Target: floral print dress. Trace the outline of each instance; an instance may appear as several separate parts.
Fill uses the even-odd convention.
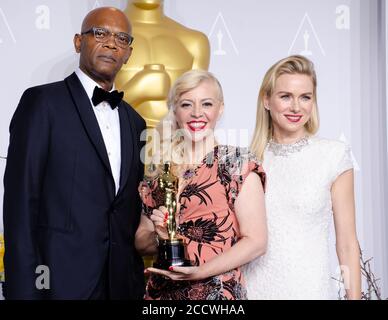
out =
[[[234,203],[245,180],[251,171],[259,175],[264,187],[265,181],[265,175],[257,160],[247,149],[227,146],[216,146],[213,151],[208,154],[199,165],[186,171],[180,179],[185,184],[179,196],[179,211],[177,215],[177,230],[187,247],[187,254],[193,265],[198,266],[209,261],[213,258],[231,248],[239,239],[239,228],[234,207]],[[197,300],[236,300],[246,299],[246,291],[240,267],[226,273],[199,281],[174,281],[153,273],[148,280],[145,299]],[[154,209],[162,205],[162,197],[157,188],[157,179],[146,182],[149,188],[143,200],[143,214],[149,217]]]

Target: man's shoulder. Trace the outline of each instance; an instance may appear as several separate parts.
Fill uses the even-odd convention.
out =
[[[33,86],[29,88],[24,91],[21,97],[17,108],[19,112],[23,113],[25,112],[29,114],[42,112],[46,112],[51,109],[58,107],[61,104],[66,103],[69,92],[65,83],[65,80],[58,81],[49,83]]]
[[[30,87],[24,91],[23,96],[29,96],[33,95],[37,96],[42,95],[51,95],[55,96],[57,93],[65,88],[65,84],[64,80],[60,80],[62,81],[59,81],[43,84]]]

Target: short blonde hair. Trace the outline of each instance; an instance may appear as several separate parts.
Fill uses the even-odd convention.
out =
[[[314,64],[310,60],[303,56],[297,55],[293,55],[281,60],[276,63],[269,69],[264,77],[259,94],[257,106],[256,127],[253,136],[251,147],[252,153],[253,151],[262,162],[263,159],[264,151],[273,134],[273,129],[272,120],[269,111],[265,109],[265,105],[264,104],[265,98],[271,97],[274,91],[277,79],[282,75],[287,74],[300,74],[309,76],[311,78],[313,85],[313,96],[314,104],[310,119],[308,121],[305,125],[306,130],[309,135],[313,135],[319,130],[319,115],[317,101],[317,79]]]
[[[219,82],[215,76],[210,72],[203,70],[190,70],[177,79],[174,84],[170,90],[167,103],[170,110],[173,109],[175,112],[175,108],[181,96],[186,93],[198,87],[202,82],[209,81],[215,84],[217,90],[218,96],[219,101],[223,102],[223,91],[221,86]]]
[[[203,82],[208,81],[214,84],[217,91],[218,98],[220,102],[224,101],[222,88],[216,77],[210,72],[203,70],[190,70],[177,79],[170,90],[169,93],[167,102],[169,111],[165,118],[161,120],[157,127],[155,128],[160,142],[159,152],[155,152],[153,163],[157,167],[167,162],[177,163],[181,163],[184,155],[183,145],[182,142],[184,138],[179,129],[176,119],[175,113],[178,102],[182,95],[196,88]]]

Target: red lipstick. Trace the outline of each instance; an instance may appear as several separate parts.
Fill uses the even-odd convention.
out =
[[[284,115],[288,120],[289,121],[293,123],[297,123],[300,122],[303,116],[303,115],[287,114],[285,115]]]
[[[187,124],[190,130],[194,132],[203,130],[206,126],[207,123],[203,121],[191,121],[187,123]]]

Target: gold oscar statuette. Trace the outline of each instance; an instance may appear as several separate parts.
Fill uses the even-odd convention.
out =
[[[187,266],[191,265],[187,258],[186,249],[182,239],[177,238],[176,218],[177,206],[178,179],[171,171],[171,164],[169,163],[164,164],[164,169],[158,180],[158,187],[163,195],[164,205],[168,212],[167,227],[168,235],[168,239],[159,241],[158,256],[156,262],[154,263],[154,267],[167,270],[171,266]]]

